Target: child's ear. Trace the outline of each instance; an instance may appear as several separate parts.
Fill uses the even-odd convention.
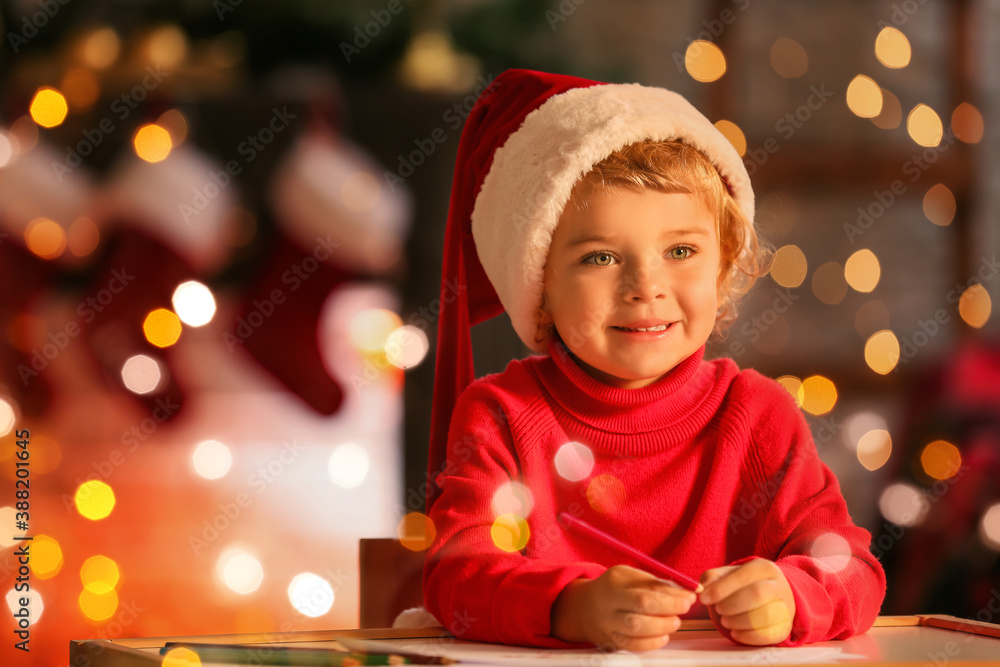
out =
[[[543,344],[549,339],[554,329],[554,322],[548,308],[544,292],[543,291],[542,300],[536,311],[536,323],[535,342],[538,344]]]

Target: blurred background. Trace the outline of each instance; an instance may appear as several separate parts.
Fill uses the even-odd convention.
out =
[[[994,307],[1000,295],[1000,0],[862,2],[583,0],[293,0],[281,3],[234,0],[11,0],[3,3],[0,84],[0,600],[3,664],[67,665],[69,639],[330,629],[358,626],[358,538],[390,537],[419,552],[434,531],[422,516],[444,227],[458,136],[478,93],[506,68],[521,67],[674,88],[704,112],[742,152],[756,189],[759,229],[776,251],[773,268],[745,301],[737,324],[708,350],[780,380],[806,410],[822,457],[838,476],[854,520],[869,529],[890,581],[883,614],[946,613],[993,622],[1000,597],[1000,326]],[[527,353],[503,315],[474,329],[477,375],[495,372]],[[30,535],[30,654],[15,650],[17,556]]]

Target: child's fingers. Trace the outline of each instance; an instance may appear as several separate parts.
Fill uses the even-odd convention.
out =
[[[653,616],[673,616],[687,613],[696,600],[696,596],[690,592],[664,586],[656,588],[632,587],[620,592],[615,607],[619,610]]]
[[[734,616],[752,611],[762,607],[773,601],[780,601],[781,597],[778,582],[771,580],[761,580],[752,582],[723,599],[717,601],[714,606],[717,612],[722,616]]]
[[[792,621],[791,613],[786,604],[779,600],[771,600],[763,605],[747,612],[734,615],[723,615],[721,621],[724,627],[734,630],[749,630],[761,632],[769,628],[776,627],[790,628]]]
[[[768,576],[770,569],[754,566],[755,561],[751,561],[741,566],[728,568],[719,568],[715,570],[726,570],[722,575],[709,581],[705,586],[705,590],[700,594],[699,598],[703,604],[714,605],[728,598],[741,589],[745,588],[755,582]],[[706,575],[711,576],[712,571],[707,571]],[[752,607],[747,606],[745,610]]]
[[[680,619],[676,616],[657,616],[631,612],[619,612],[617,621],[614,630],[626,636],[640,638],[661,637],[677,631],[680,626]]]

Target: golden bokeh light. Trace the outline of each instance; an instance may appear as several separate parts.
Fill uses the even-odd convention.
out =
[[[48,579],[57,575],[64,564],[64,557],[60,544],[54,539],[47,535],[36,535],[30,543],[30,567],[35,576],[39,579]]]
[[[745,155],[747,147],[745,135],[738,125],[728,120],[723,119],[716,122],[714,125],[733,146],[741,157]]]
[[[925,147],[935,147],[939,145],[943,136],[943,125],[941,119],[935,111],[925,104],[918,104],[909,113],[907,119],[907,130],[912,139],[918,144]]]
[[[929,443],[921,450],[920,457],[921,466],[924,472],[931,477],[938,480],[945,480],[954,476],[961,469],[962,459],[961,454],[956,446],[944,440],[936,440]]]
[[[25,242],[29,250],[36,255],[44,259],[53,259],[63,254],[67,244],[66,233],[58,223],[46,218],[38,218],[29,223],[24,233]]]
[[[93,220],[81,216],[72,222],[67,233],[69,250],[75,257],[83,257],[89,255],[96,249],[99,244],[100,238],[100,233],[99,229]]]
[[[844,277],[844,267],[837,262],[831,261],[823,264],[813,273],[812,282],[812,289],[817,298],[822,302],[829,305],[839,304],[847,294],[848,286]]]
[[[624,483],[614,475],[604,474],[593,477],[587,485],[586,494],[588,502],[593,509],[604,514],[613,514],[618,512],[626,498],[626,493]]]
[[[992,307],[991,298],[988,292],[982,284],[976,284],[967,288],[962,294],[959,301],[959,314],[965,323],[975,328],[982,328],[990,319]]]
[[[938,183],[927,190],[923,199],[923,211],[926,217],[934,224],[940,226],[947,226],[953,221],[957,208],[956,200],[951,190],[943,184]]]
[[[776,379],[776,382],[786,389],[795,401],[798,406],[801,407],[804,399],[804,393],[801,379],[792,375],[785,375]]]
[[[772,264],[769,272],[773,280],[780,285],[789,288],[795,288],[802,284],[807,274],[808,264],[805,255],[797,245],[784,245],[774,253]]]
[[[862,435],[858,442],[857,449],[857,459],[867,470],[872,471],[879,469],[887,462],[891,455],[892,447],[890,434],[884,429],[874,429]]]
[[[726,62],[725,57],[720,48],[713,43],[705,40],[694,40],[688,46],[685,53],[685,67],[690,76],[699,82],[710,82],[715,81],[722,77],[726,70]]]
[[[394,312],[386,309],[376,308],[370,308],[358,312],[352,319],[349,326],[349,337],[354,346],[364,353],[369,354],[384,353],[385,346],[391,334],[403,324],[401,318]]]
[[[871,118],[872,123],[882,129],[894,129],[898,127],[902,121],[902,107],[897,96],[885,88],[881,88],[882,102],[882,107],[879,113],[875,117]]]
[[[886,26],[877,35],[875,43],[875,54],[879,61],[888,68],[903,68],[909,64],[911,57],[911,47],[909,41],[901,31],[891,26]]]
[[[104,555],[95,555],[87,559],[81,567],[80,572],[80,578],[84,587],[91,589],[94,593],[101,594],[118,589],[120,581],[120,571],[116,562]]]
[[[164,656],[160,667],[200,667],[201,663],[200,657],[192,650],[186,647],[176,647],[169,650]]]
[[[35,94],[30,104],[29,113],[34,122],[42,127],[51,128],[60,125],[65,119],[68,112],[68,105],[63,93],[51,87],[41,87]]]
[[[400,521],[397,527],[397,534],[401,545],[413,552],[424,551],[430,547],[436,535],[436,529],[431,519],[426,515],[420,512],[412,512],[405,515]]]
[[[976,107],[964,101],[954,109],[951,119],[951,126],[957,138],[965,143],[971,144],[978,143],[982,139],[984,131],[984,124],[982,115]]]
[[[138,129],[133,138],[133,145],[137,156],[146,161],[152,163],[160,162],[168,157],[173,147],[171,135],[165,128],[155,124],[145,124]]]
[[[530,539],[530,531],[526,520],[514,514],[505,514],[496,518],[491,527],[491,537],[494,544],[498,549],[507,552],[515,552],[524,549]]]
[[[69,105],[76,111],[82,111],[91,108],[97,100],[100,90],[98,80],[91,70],[83,67],[72,67],[67,70],[60,83],[60,87]]]
[[[868,338],[864,351],[865,361],[872,370],[883,375],[887,374],[895,368],[900,358],[900,347],[898,339],[891,330],[883,330],[877,332]]]
[[[804,410],[815,415],[823,415],[832,410],[837,401],[838,395],[834,383],[826,377],[819,375],[814,375],[804,379],[802,383],[803,400],[801,405]]]
[[[80,57],[87,66],[96,69],[104,69],[116,61],[120,52],[120,39],[112,27],[96,29],[84,38],[80,46]]]
[[[881,89],[877,83],[869,77],[859,74],[849,83],[846,94],[846,99],[849,109],[856,115],[863,118],[874,118],[880,114],[883,103]]]
[[[868,293],[874,290],[880,280],[880,264],[874,253],[868,249],[862,249],[853,253],[845,263],[844,275],[847,282],[852,288],[859,292]]]
[[[532,512],[534,505],[533,493],[525,484],[513,480],[504,483],[495,491],[491,500],[491,506],[495,517],[505,514],[514,514],[526,519]]]
[[[182,331],[182,327],[180,319],[174,312],[165,308],[158,308],[147,314],[142,326],[145,337],[152,344],[161,348],[169,347],[178,341]]]
[[[94,521],[106,518],[113,510],[116,500],[112,488],[104,482],[99,480],[91,480],[80,484],[74,496],[74,501],[77,511],[86,518]]]
[[[770,65],[780,77],[791,79],[800,77],[808,71],[809,63],[808,55],[800,43],[787,37],[781,37],[772,44],[770,51]]]
[[[98,622],[104,621],[111,617],[117,609],[119,602],[116,591],[112,589],[99,592],[91,588],[84,588],[78,597],[78,604],[81,611],[88,620]]]
[[[150,63],[166,69],[172,69],[182,63],[187,56],[188,45],[186,35],[177,25],[165,25],[151,32],[145,44],[145,54]]]

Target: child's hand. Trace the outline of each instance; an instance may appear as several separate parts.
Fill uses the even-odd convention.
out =
[[[728,629],[733,639],[743,644],[756,645],[778,644],[790,635],[795,614],[795,604],[791,587],[780,569],[774,562],[764,559],[756,559],[739,566],[720,567],[705,571],[701,577],[701,583],[706,587],[699,597],[707,607],[715,625]]]
[[[641,652],[661,648],[669,639],[669,635],[680,627],[678,615],[686,613],[695,601],[695,594],[673,586],[643,571],[625,565],[618,565],[610,568],[595,580],[578,579],[567,586],[554,603],[552,611],[552,635],[569,642],[591,642],[603,648]]]

